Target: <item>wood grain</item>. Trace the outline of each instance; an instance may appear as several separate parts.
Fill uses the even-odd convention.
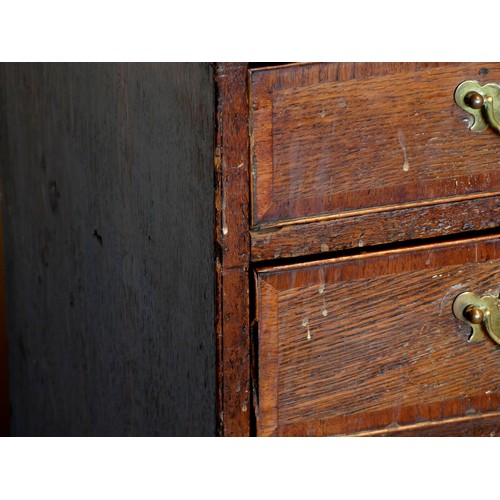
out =
[[[215,164],[216,172],[216,223],[215,238],[217,246],[217,308],[216,329],[218,341],[217,353],[218,381],[218,433],[225,436],[245,436],[250,434],[251,401],[250,396],[250,327],[249,304],[250,300],[249,283],[250,244],[249,229],[249,169],[247,63],[224,63],[216,65],[217,107]]]
[[[258,435],[336,435],[475,415],[500,409],[500,348],[490,340],[471,344],[467,342],[471,329],[456,320],[452,312],[453,299],[462,292],[499,293],[500,241],[494,236],[334,259],[312,263],[257,269],[259,341],[259,401],[265,401],[265,406],[259,405]]]
[[[1,216],[2,210],[0,204],[0,436],[10,436],[10,430],[9,386],[8,381],[8,345],[6,291],[5,288],[5,267],[3,231],[2,217]]]
[[[465,201],[433,204],[429,206],[413,207],[396,206],[391,210],[343,217],[320,219],[251,231],[252,260],[255,261],[304,256],[405,241],[429,238],[495,228],[500,220],[500,196],[487,196],[488,193],[482,193],[479,198]]]
[[[2,199],[5,231],[9,333],[10,378],[13,435],[119,435],[214,435],[216,431],[215,311],[214,284],[214,122],[215,110],[213,65],[194,64],[4,64],[0,66],[0,130]]]
[[[393,426],[389,428],[375,431],[371,431],[355,434],[355,436],[363,437],[390,436],[411,437],[415,436],[424,437],[452,437],[456,436],[469,437],[494,437],[498,436],[500,427],[500,412],[493,412],[467,417],[461,417],[432,422],[421,423],[405,426]]]
[[[482,133],[472,133],[467,126],[468,114],[454,104],[453,95],[458,84],[467,79],[476,79],[482,82],[500,81],[500,67],[496,64],[449,64],[427,67],[416,65],[359,64],[350,68],[350,72],[335,63],[252,70],[251,107],[250,115],[253,192],[253,226],[278,225],[283,221],[380,207],[396,204],[447,198],[500,190],[500,172],[497,166],[500,144],[495,133],[489,129]]]

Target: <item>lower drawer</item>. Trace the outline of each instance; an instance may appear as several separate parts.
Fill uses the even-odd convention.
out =
[[[386,433],[427,434],[426,427],[439,427],[444,435],[448,424],[452,434],[460,434],[460,428],[473,435],[482,427],[482,421],[500,422],[500,347],[489,337],[477,342],[468,342],[472,328],[454,317],[452,305],[456,297],[464,291],[498,296],[500,288],[500,237],[483,237],[451,243],[443,243],[286,266],[261,268],[256,273],[258,334],[257,379],[258,386],[257,435],[336,435],[362,433]]]

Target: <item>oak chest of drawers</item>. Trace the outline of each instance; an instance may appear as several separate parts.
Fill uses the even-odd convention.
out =
[[[490,296],[492,318],[498,314],[498,240],[495,234],[499,213],[500,171],[498,164],[500,145],[494,123],[481,132],[471,130],[473,106],[458,106],[454,92],[463,81],[479,81],[477,87],[500,79],[500,66],[493,64],[297,64],[250,69],[246,78],[249,98],[250,244],[250,305],[253,403],[256,435],[494,435],[499,421],[498,344],[486,335],[480,309],[476,327],[482,340],[469,343],[472,323],[458,319],[468,302],[454,312],[455,299],[465,292]]]
[[[16,434],[215,434],[229,436],[427,435],[495,435],[500,425],[500,352],[496,339],[500,285],[500,144],[493,102],[500,77],[499,64],[350,63],[270,64],[220,63],[172,65],[2,65],[1,108],[4,140],[2,170],[9,323],[9,349],[13,429]],[[476,81],[461,98],[454,95],[461,83]]]

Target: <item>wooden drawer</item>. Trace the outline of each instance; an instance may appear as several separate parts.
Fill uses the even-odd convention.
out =
[[[490,421],[493,430],[500,422],[500,347],[489,338],[480,342],[468,343],[471,328],[454,317],[452,309],[453,300],[464,291],[497,294],[500,287],[500,238],[483,237],[456,242],[422,246],[308,263],[258,269],[256,273],[258,336],[258,394],[257,435],[332,435],[368,432],[387,434],[393,433],[426,434],[437,428],[437,435],[459,426],[462,433],[478,434]]]
[[[473,132],[468,129],[469,115],[454,103],[454,90],[464,80],[477,80],[483,83],[500,81],[500,64],[367,64],[349,65],[350,72],[344,72],[342,64],[296,64],[279,68],[251,70],[250,75],[251,108],[250,115],[253,226],[259,228],[307,221],[321,217],[340,217],[448,203],[447,214],[440,213],[439,217],[452,219],[461,209],[457,203],[500,193],[500,170],[498,166],[500,142],[493,131]],[[417,237],[425,236],[425,226],[416,229]]]

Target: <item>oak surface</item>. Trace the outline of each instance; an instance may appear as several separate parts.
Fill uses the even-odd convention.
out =
[[[435,203],[431,205],[408,208],[395,206],[391,210],[334,218],[320,219],[251,231],[252,261],[269,260],[280,258],[303,257],[345,250],[421,239],[425,239],[496,228],[500,219],[500,196],[487,196],[488,193],[481,193],[478,198],[448,203]]]
[[[250,432],[251,405],[250,396],[250,302],[249,279],[250,247],[249,222],[248,114],[247,63],[221,63],[216,66],[217,106],[216,129],[216,146],[214,159],[216,180],[215,199],[216,212],[215,217],[216,264],[217,284],[216,294],[217,306],[216,329],[217,336],[218,434],[226,436],[248,436]]]
[[[500,240],[491,236],[450,243],[445,243],[286,266],[257,269],[259,366],[259,416],[257,428],[259,435],[336,435],[422,423],[497,411],[500,407],[500,367],[499,346],[489,339],[476,343],[467,343],[471,328],[456,320],[452,312],[453,299],[463,291],[473,291],[478,294],[499,293]]]
[[[500,80],[500,66],[493,64],[397,65],[360,63],[347,67],[334,63],[305,65],[251,70],[251,109],[250,113],[253,197],[252,220],[255,227],[278,225],[293,220],[408,203],[415,203],[460,196],[466,199],[470,195],[485,192],[500,193],[500,171],[497,167],[500,144],[491,128],[479,134],[468,130],[469,115],[454,104],[454,90],[463,80],[476,79],[483,83]]]
[[[490,413],[447,419],[439,421],[418,423],[413,425],[399,426],[395,425],[388,428],[375,431],[362,432],[354,435],[361,437],[375,437],[379,436],[386,437],[413,437],[417,436],[422,437],[495,437],[499,435],[500,423],[500,415],[499,411],[489,412]]]

